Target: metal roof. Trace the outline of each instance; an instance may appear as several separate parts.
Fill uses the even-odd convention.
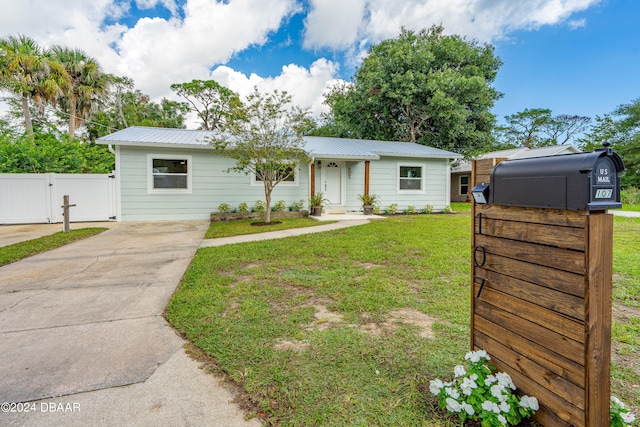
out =
[[[570,144],[566,145],[559,145],[544,147],[532,148],[522,147],[486,153],[476,157],[476,159],[505,158],[510,160],[519,159],[541,157],[580,153],[581,150]],[[471,162],[467,161],[462,161],[456,166],[452,168],[452,172],[471,172]]]
[[[414,143],[319,137],[305,137],[305,150],[308,155],[317,159],[322,158],[349,160],[373,160],[378,159],[382,156],[401,157],[434,158],[446,158],[450,159],[461,158],[459,154]],[[130,127],[97,139],[97,143],[129,146],[182,147],[212,149],[209,140],[218,133],[213,131],[142,127]]]

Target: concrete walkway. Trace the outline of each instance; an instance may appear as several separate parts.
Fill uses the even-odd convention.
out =
[[[101,234],[0,268],[0,402],[30,402],[30,412],[4,412],[8,407],[3,404],[0,419],[1,426],[77,426],[100,425],[141,426],[260,426],[259,420],[247,421],[243,412],[232,403],[233,397],[217,378],[202,371],[198,363],[187,356],[182,347],[184,342],[162,317],[165,307],[201,242],[208,225],[206,221],[167,222],[121,223]],[[0,240],[3,232],[8,234],[9,229],[1,227]]]
[[[609,210],[609,213],[611,213],[615,216],[632,217],[636,218],[640,218],[640,212],[625,211],[617,210]]]

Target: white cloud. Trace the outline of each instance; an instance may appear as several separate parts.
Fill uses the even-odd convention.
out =
[[[335,63],[322,58],[314,62],[309,69],[293,64],[283,66],[281,74],[275,77],[265,78],[252,74],[248,77],[244,74],[225,66],[217,67],[211,74],[211,78],[241,95],[241,97],[245,97],[251,93],[256,86],[260,92],[270,92],[274,90],[286,91],[292,96],[294,104],[310,109],[313,116],[318,116],[323,112],[329,111],[324,103],[324,93],[335,84],[342,81],[336,78],[339,66]]]
[[[581,19],[572,20],[568,21],[569,28],[572,30],[574,30],[585,27],[586,25],[586,19],[583,18]]]
[[[335,49],[342,48],[347,48],[357,41],[360,24],[363,22],[365,11],[366,0],[310,0],[310,10],[305,20],[305,27],[304,48],[310,48],[330,46]]]
[[[349,4],[349,7],[343,5],[333,14],[327,10],[328,1],[322,2],[312,0],[307,26],[305,43],[311,46],[336,49],[343,48],[348,39],[356,42],[364,40],[374,43],[397,35],[402,27],[417,30],[436,24],[443,24],[446,32],[460,34],[486,42],[502,39],[511,31],[521,29],[530,30],[539,28],[544,25],[553,25],[562,22],[574,13],[581,11],[598,4],[601,0],[530,0],[524,1],[502,0],[405,0],[401,2],[394,0],[366,0],[365,11],[359,14],[362,18],[357,22],[355,11],[363,5],[361,0],[354,2],[330,0],[339,4]],[[338,31],[344,32],[345,36],[339,37]],[[324,31],[331,34],[322,36]],[[353,13],[347,15],[345,9]],[[353,35],[354,31],[358,31],[357,36]]]

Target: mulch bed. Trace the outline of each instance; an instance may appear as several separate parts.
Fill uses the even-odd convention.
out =
[[[273,221],[269,222],[254,222],[249,225],[253,226],[266,226],[277,225],[282,223],[282,221]]]

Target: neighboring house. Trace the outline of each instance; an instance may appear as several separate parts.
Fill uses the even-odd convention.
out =
[[[152,220],[208,219],[211,212],[216,212],[221,203],[229,204],[235,209],[244,201],[252,208],[257,200],[264,200],[263,184],[253,176],[227,170],[235,165],[235,160],[215,152],[209,141],[213,133],[209,131],[159,128],[131,127],[97,139],[98,144],[108,144],[115,151],[118,209],[117,219],[121,221]],[[362,211],[358,195],[366,192],[379,195],[382,209],[391,204],[397,204],[400,211],[411,205],[421,210],[428,204],[439,210],[450,204],[450,164],[462,155],[413,143],[358,140],[318,137],[305,137],[305,151],[312,160],[308,163],[296,165],[294,176],[276,186],[272,195],[272,203],[283,200],[289,205],[300,200],[308,201],[311,193],[323,192],[331,204],[327,208],[339,211]]]
[[[529,149],[531,148],[522,147],[505,150],[490,152],[476,157],[476,159],[501,158],[510,160],[517,159],[551,156],[578,153],[582,151],[572,145],[556,145],[552,146]],[[462,202],[470,200],[469,192],[471,191],[471,162],[467,161],[459,161],[457,165],[451,168],[451,189],[450,200],[453,202]]]

